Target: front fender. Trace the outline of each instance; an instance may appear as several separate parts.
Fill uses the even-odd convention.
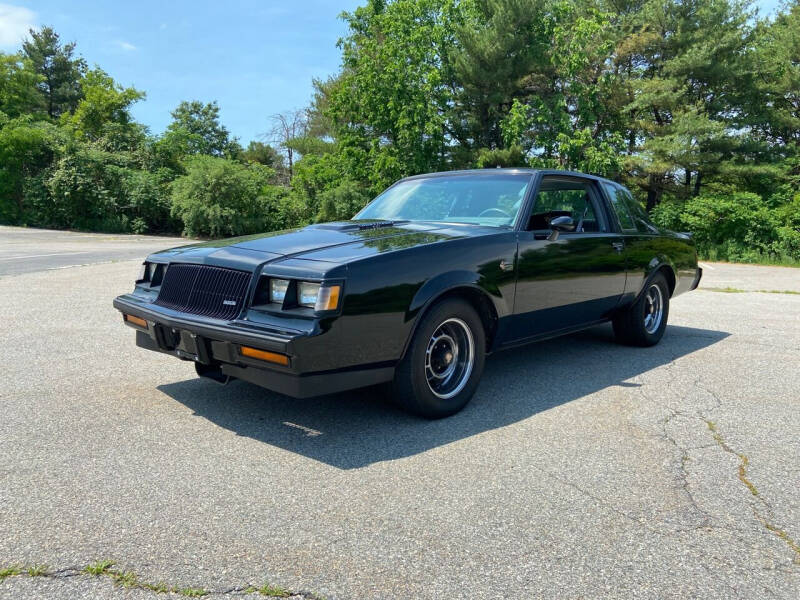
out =
[[[426,308],[447,292],[460,288],[470,288],[478,291],[485,295],[493,304],[498,317],[503,317],[510,314],[510,305],[503,296],[499,289],[489,289],[478,273],[466,270],[457,270],[438,275],[430,279],[423,284],[414,296],[411,302],[406,315],[406,319],[414,319]]]

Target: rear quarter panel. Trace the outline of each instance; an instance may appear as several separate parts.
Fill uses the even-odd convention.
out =
[[[668,232],[660,234],[631,234],[625,236],[627,276],[625,296],[628,300],[635,298],[653,272],[663,265],[669,266],[675,275],[676,284],[673,296],[689,290],[694,279],[697,267],[697,257],[694,244],[689,238]]]

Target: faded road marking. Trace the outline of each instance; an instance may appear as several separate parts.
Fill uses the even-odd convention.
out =
[[[44,257],[53,256],[72,256],[80,254],[84,254],[91,253],[88,251],[81,251],[77,252],[57,253],[30,255],[16,256],[10,257],[0,258],[0,261],[13,260],[19,260],[24,259]]]

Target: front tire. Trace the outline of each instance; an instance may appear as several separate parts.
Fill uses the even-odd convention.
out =
[[[620,342],[630,345],[646,347],[657,344],[663,336],[667,323],[669,311],[669,290],[666,279],[662,273],[657,273],[646,285],[645,289],[635,303],[614,318],[612,322],[615,335]]]
[[[405,356],[397,367],[393,384],[393,397],[402,408],[417,415],[433,419],[449,416],[461,410],[475,393],[483,370],[485,359],[485,334],[482,322],[473,307],[464,300],[452,298],[441,301],[424,314],[415,332]]]

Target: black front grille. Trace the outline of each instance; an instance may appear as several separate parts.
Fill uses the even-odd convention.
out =
[[[248,272],[204,265],[180,264],[170,264],[164,276],[160,291],[155,304],[177,311],[221,319],[233,319],[238,315],[242,307],[252,274]]]

